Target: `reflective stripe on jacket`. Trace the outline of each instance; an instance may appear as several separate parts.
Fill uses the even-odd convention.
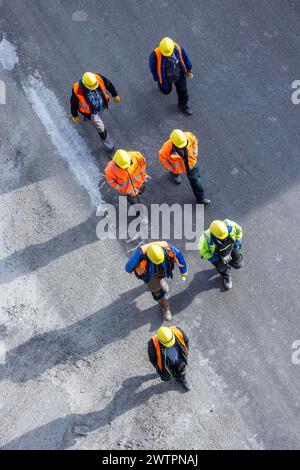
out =
[[[89,104],[86,99],[84,93],[84,87],[81,86],[79,82],[77,82],[73,84],[73,89],[74,93],[78,99],[79,100],[78,107],[79,111],[84,114],[89,114],[91,113],[91,109]],[[107,109],[108,108],[109,98],[109,96],[106,91],[104,82],[100,75],[95,74],[97,79],[98,84],[102,92],[102,94],[106,104]]]
[[[141,190],[144,185],[145,181],[146,173],[146,160],[140,152],[134,151],[128,151],[131,159],[131,163],[129,167],[125,169],[123,169],[117,166],[114,161],[110,161],[106,167],[105,172],[106,180],[110,186],[117,190],[120,194],[130,196],[137,196]]]
[[[175,152],[173,144],[170,139],[164,143],[159,152],[159,158],[160,164],[170,172],[174,174],[186,174],[186,167],[183,158],[179,154]],[[194,168],[197,162],[198,152],[198,140],[195,135],[191,132],[185,132],[188,142],[187,144],[188,162],[190,169]]]
[[[174,326],[169,327],[175,336],[175,344],[179,347],[183,361],[187,364],[188,348],[188,346],[186,345],[182,331],[178,328]],[[165,360],[163,360],[162,350],[162,346],[158,339],[157,335],[154,335],[152,338],[156,353],[156,357],[157,367],[160,371],[165,372],[167,368]]]
[[[216,247],[213,236],[211,233],[210,229],[207,229],[201,236],[199,240],[198,247],[202,258],[207,259],[212,262],[219,260],[219,255],[215,253]],[[225,218],[224,222],[227,226],[229,235],[234,242],[234,247],[239,247],[241,243],[240,242],[242,238],[243,234],[242,228],[235,222]]]

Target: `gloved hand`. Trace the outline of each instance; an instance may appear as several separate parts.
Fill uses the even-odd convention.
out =
[[[226,256],[221,258],[223,263],[226,264],[228,264],[231,260],[232,259],[231,254],[229,254]]]
[[[80,117],[79,116],[77,117],[72,117],[73,124],[74,123],[80,123]]]
[[[181,278],[182,282],[185,282],[188,275],[186,272],[185,274],[181,274]]]
[[[190,71],[187,72],[187,77],[189,78],[193,78],[193,73]]]
[[[120,103],[121,99],[120,96],[116,96],[115,98],[114,96],[114,102],[116,103]]]

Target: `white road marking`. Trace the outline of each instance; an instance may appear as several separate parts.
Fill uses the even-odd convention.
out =
[[[5,37],[4,37],[0,43],[0,62],[3,68],[7,70],[13,70],[14,66],[18,64],[19,63],[19,59],[17,54],[16,47],[8,41],[7,41]]]
[[[53,143],[61,157],[68,163],[69,167],[79,182],[86,190],[89,195],[93,205],[97,207],[102,201],[98,187],[98,179],[99,171],[93,160],[91,152],[88,146],[76,130],[60,104],[55,94],[51,90],[44,86],[43,82],[32,75],[21,84],[27,98],[36,114],[40,119]]]
[[[88,16],[86,12],[82,10],[78,11],[77,11],[72,14],[72,18],[74,22],[83,22],[87,20]]]
[[[5,345],[4,341],[0,341],[0,364],[5,364],[6,360],[6,343]]]

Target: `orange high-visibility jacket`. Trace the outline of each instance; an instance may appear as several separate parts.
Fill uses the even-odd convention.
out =
[[[131,159],[131,163],[129,167],[125,169],[122,169],[116,165],[114,161],[110,161],[106,167],[105,172],[106,179],[109,185],[115,189],[121,194],[131,196],[137,196],[141,190],[142,187],[144,186],[146,174],[146,160],[140,152],[136,151],[128,151]]]
[[[180,346],[182,352],[185,359],[185,362],[187,362],[188,348],[185,342],[184,337],[181,330],[175,326],[171,326],[170,329],[172,331],[175,336],[175,340],[176,344]],[[159,341],[157,335],[152,336],[152,341],[154,345],[156,353],[156,359],[157,367],[161,372],[164,368],[166,364],[163,364],[161,347],[163,347],[162,346]]]
[[[159,80],[159,82],[162,86],[163,84],[162,69],[162,55],[161,51],[159,47],[158,47],[154,49],[157,59],[157,73]],[[180,45],[177,43],[173,43],[175,44],[175,48],[177,48],[179,54],[180,62],[181,60],[182,67],[184,70],[186,74],[187,72],[187,67],[184,60],[181,49]]]
[[[173,150],[173,144],[170,139],[166,142],[165,142],[159,152],[159,160],[162,166],[170,172],[174,174],[179,174],[183,173],[186,174],[186,168],[182,157]],[[191,132],[185,132],[188,141],[187,145],[188,159],[189,166],[191,169],[194,168],[197,162],[198,152],[198,140],[195,135]]]
[[[73,89],[74,93],[78,99],[79,101],[78,108],[80,112],[85,114],[89,114],[91,113],[91,109],[84,95],[84,91],[82,87],[80,86],[79,82],[77,82],[73,84]],[[109,99],[109,95],[107,94],[104,82],[100,75],[95,74],[97,79],[98,84],[101,89],[104,98],[106,103],[107,109],[108,107]]]

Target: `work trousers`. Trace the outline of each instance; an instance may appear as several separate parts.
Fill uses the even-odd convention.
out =
[[[199,168],[197,164],[187,175],[191,186],[197,201],[201,203],[204,197],[204,190],[202,184],[201,178],[199,172]]]
[[[232,257],[231,261],[227,264],[223,263],[221,258],[217,261],[212,263],[216,268],[219,274],[224,277],[229,277],[230,275],[230,270],[231,266],[236,269],[237,269],[241,268],[242,264],[242,258],[241,253],[239,248],[234,248],[231,253],[231,257]]]
[[[176,90],[178,95],[178,105],[183,108],[187,106],[189,99],[189,97],[187,89],[186,77],[182,75],[182,77],[176,82],[175,83]],[[163,88],[159,83],[159,88],[162,93],[166,95],[170,94],[172,90],[172,83],[169,83],[167,88]]]
[[[100,114],[91,114],[91,117],[90,122],[95,129],[96,129],[99,134],[103,134],[105,131],[105,126],[103,122]]]
[[[160,278],[157,274],[154,274],[154,275],[150,281],[147,285],[152,294],[153,298],[159,303],[160,300],[163,299],[167,290],[167,283],[165,279],[164,278]]]
[[[185,380],[186,376],[186,364],[183,362],[181,362],[177,367],[173,367],[171,371],[170,369],[170,373],[173,375],[161,375],[161,379],[164,381],[168,381],[172,379],[173,377],[179,382],[181,382]]]

